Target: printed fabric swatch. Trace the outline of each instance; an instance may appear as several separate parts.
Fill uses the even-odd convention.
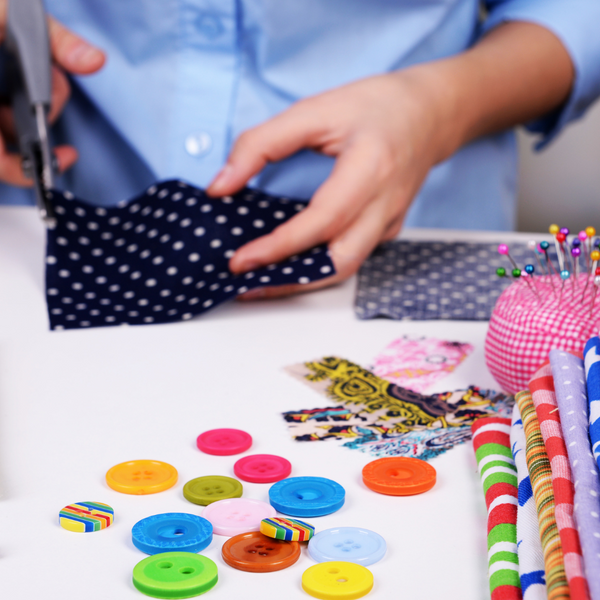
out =
[[[594,459],[588,434],[588,414],[589,410],[586,389],[584,363],[579,357],[560,350],[551,350],[550,358],[557,402],[559,410],[562,431],[567,450],[574,483],[574,514],[583,556],[584,570],[587,580],[591,598],[595,600],[600,600],[600,484],[598,467]]]
[[[396,240],[381,244],[359,270],[355,307],[357,317],[363,319],[382,317],[397,319],[427,320],[438,319],[467,320],[489,320],[497,298],[511,282],[510,278],[499,278],[496,274],[497,267],[505,267],[509,273],[512,268],[505,257],[498,254],[498,244],[482,243],[446,243]],[[511,244],[510,253],[519,265],[530,263],[540,272],[536,258],[525,244]]]
[[[526,459],[526,444],[525,433],[518,406],[515,404],[511,423],[510,438],[512,454],[517,469],[518,485],[517,532],[517,541],[520,581],[524,600],[546,600],[546,588],[544,564],[544,558],[540,538],[539,527],[535,502]]]
[[[550,461],[555,502],[556,519],[562,547],[566,577],[569,585],[570,595],[573,600],[589,600],[588,584],[583,571],[583,561],[579,537],[573,516],[574,508],[574,494],[573,481],[566,448],[563,437],[550,364],[546,363],[539,369],[531,380],[529,386],[547,453]]]
[[[472,425],[473,443],[479,471],[483,486],[488,514],[487,532],[488,540],[488,573],[492,600],[518,600],[522,598],[519,574],[519,562],[517,544],[517,507],[518,501],[517,470],[511,454],[510,440],[511,420],[507,419],[488,417],[479,419]]]
[[[332,357],[286,368],[290,374],[308,384],[311,388],[343,406],[288,411],[282,414],[295,441],[319,441],[342,440],[344,447],[361,450],[375,456],[408,456],[428,460],[471,438],[471,425],[475,419],[484,416],[509,416],[512,408],[514,398],[491,390],[482,390],[473,386],[467,389],[426,396],[399,387],[344,359]]]
[[[372,371],[377,376],[410,390],[422,393],[428,387],[453,371],[473,350],[473,346],[467,343],[446,341],[433,338],[412,339],[407,336],[392,341],[375,359]]]
[[[589,405],[589,431],[592,447],[592,451],[596,459],[598,465],[600,468],[600,338],[596,336],[591,338],[585,345],[584,356],[587,385],[587,390]]]
[[[94,207],[75,198],[67,192],[53,191],[51,200],[57,216],[56,228],[48,230],[46,268],[47,300],[51,330],[112,325],[162,323],[188,319],[255,287],[289,284],[303,284],[333,275],[334,268],[326,247],[320,246],[285,261],[235,277],[228,269],[228,261],[240,246],[270,232],[304,208],[305,204],[268,196],[258,191],[246,189],[231,197],[210,198],[201,190],[179,181],[167,181],[153,186],[141,195],[116,207]]]
[[[566,600],[570,598],[569,587],[566,579],[561,541],[556,520],[554,495],[552,485],[552,478],[550,462],[547,455],[538,419],[530,391],[526,390],[516,394],[515,399],[518,406],[525,432],[526,440],[526,452],[527,466],[529,470],[538,519],[540,535],[544,557],[544,565],[546,577],[547,596],[549,600]]]

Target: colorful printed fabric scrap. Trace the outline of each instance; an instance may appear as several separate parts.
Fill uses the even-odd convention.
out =
[[[574,483],[574,514],[581,545],[585,574],[587,578],[590,594],[593,600],[600,600],[600,485],[599,470],[592,453],[588,432],[588,397],[586,391],[584,363],[579,357],[560,350],[553,350],[549,354],[561,424]]]
[[[589,407],[589,432],[592,445],[592,449],[598,465],[600,468],[600,338],[596,336],[592,338],[586,343],[584,351]]]
[[[373,424],[384,429],[387,434],[399,434],[418,429],[443,429],[471,424],[475,419],[495,412],[493,404],[507,399],[507,395],[496,393],[487,393],[482,395],[476,387],[428,396],[403,388],[376,376],[371,372],[345,359],[334,357],[328,357],[317,361],[309,362],[286,368],[288,372],[335,402],[342,403],[354,413],[368,418],[369,425]]]
[[[556,520],[554,493],[553,494],[551,468],[530,391],[526,390],[518,393],[515,397],[521,415],[526,437],[526,457],[537,511],[540,536],[544,557],[544,566],[546,577],[547,596],[549,600],[566,600],[570,598],[569,589],[565,573],[562,547]]]
[[[519,575],[517,544],[517,515],[518,493],[517,469],[512,457],[509,437],[511,426],[510,419],[487,417],[479,419],[472,425],[473,443],[479,471],[482,480],[488,514],[487,534],[488,538],[489,581],[492,600],[518,600],[522,598]]]
[[[558,529],[561,540],[566,575],[569,585],[570,595],[573,600],[589,600],[587,581],[583,573],[583,561],[579,537],[573,516],[574,508],[574,494],[573,481],[566,448],[562,432],[555,392],[551,366],[547,363],[541,367],[530,381],[529,386],[547,453],[550,461]]]
[[[517,544],[521,587],[524,600],[546,600],[546,588],[543,551],[540,538],[538,521],[535,503],[526,457],[526,444],[525,433],[518,406],[514,405],[510,434],[511,450],[517,468],[518,486],[517,531]]]
[[[446,341],[433,338],[427,338],[413,339],[405,336],[392,342],[375,359],[373,369],[374,374],[395,384],[416,392],[423,392],[426,388],[450,373],[473,351],[473,346],[467,343]]]

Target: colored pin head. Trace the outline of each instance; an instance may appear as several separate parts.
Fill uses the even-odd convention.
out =
[[[572,246],[575,247],[579,247],[581,244],[581,240],[578,238],[574,238],[572,241]]]
[[[597,267],[595,270],[595,275],[598,275],[596,276],[600,275],[600,267]]]
[[[549,233],[553,235],[556,235],[558,232],[559,234],[559,229],[558,225],[554,224],[551,224],[549,228]]]
[[[560,229],[560,233],[566,235],[564,236],[568,236],[570,231],[569,228],[565,227],[561,228]]]
[[[524,269],[527,274],[532,276],[535,271],[534,265],[530,264],[527,264]]]
[[[570,272],[567,270],[563,270],[560,272],[560,276],[563,280],[563,281],[568,279],[570,276]]]
[[[571,250],[571,252],[572,256],[577,257],[579,257],[581,254],[581,248],[579,247],[573,247]]]
[[[582,241],[585,241],[588,237],[587,232],[583,230],[578,233],[578,239]]]
[[[557,234],[556,235],[556,240],[560,243],[562,244],[566,239],[566,234],[565,234],[561,232]]]
[[[600,275],[598,275],[594,277],[594,283],[596,286],[600,286]]]
[[[509,250],[507,245],[505,244],[501,244],[498,246],[498,250],[499,254],[503,255],[507,255]]]
[[[515,278],[519,278],[521,275],[522,274],[520,269],[516,268],[512,270],[512,276]]]
[[[596,231],[594,227],[592,226],[587,226],[585,230],[587,237],[592,238],[596,233]]]
[[[595,250],[590,253],[590,257],[592,261],[596,261],[600,260],[600,251],[596,250]]]
[[[528,243],[528,248],[531,250],[535,250],[537,246],[537,244],[535,240],[529,240]]]
[[[550,244],[546,241],[542,241],[541,243],[540,241],[540,246],[543,251],[544,249],[544,251],[548,249]]]
[[[498,267],[500,268],[497,268],[496,272],[499,277],[505,277],[506,275],[506,269],[502,267]]]

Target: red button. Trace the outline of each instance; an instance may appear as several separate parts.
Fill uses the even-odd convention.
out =
[[[222,429],[216,429],[207,431],[199,435],[197,439],[197,446],[202,452],[213,455],[221,455],[221,456],[238,454],[244,452],[250,448],[252,444],[252,437],[247,433],[241,430],[224,428]]]
[[[276,482],[289,476],[291,472],[291,463],[286,459],[278,456],[266,454],[258,454],[244,457],[238,460],[234,466],[234,472],[238,478],[248,482],[257,483],[269,483]]]

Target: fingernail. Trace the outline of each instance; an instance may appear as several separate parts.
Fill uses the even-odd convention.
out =
[[[102,52],[94,47],[82,42],[74,46],[69,52],[67,56],[68,61],[75,67],[85,69],[97,64],[102,57]]]
[[[213,180],[209,186],[210,190],[218,193],[220,189],[224,188],[227,184],[232,175],[233,171],[233,166],[227,163],[216,176]]]
[[[263,298],[265,297],[266,293],[264,288],[256,288],[258,289],[251,290],[239,296],[240,299],[245,300],[253,300]]]

